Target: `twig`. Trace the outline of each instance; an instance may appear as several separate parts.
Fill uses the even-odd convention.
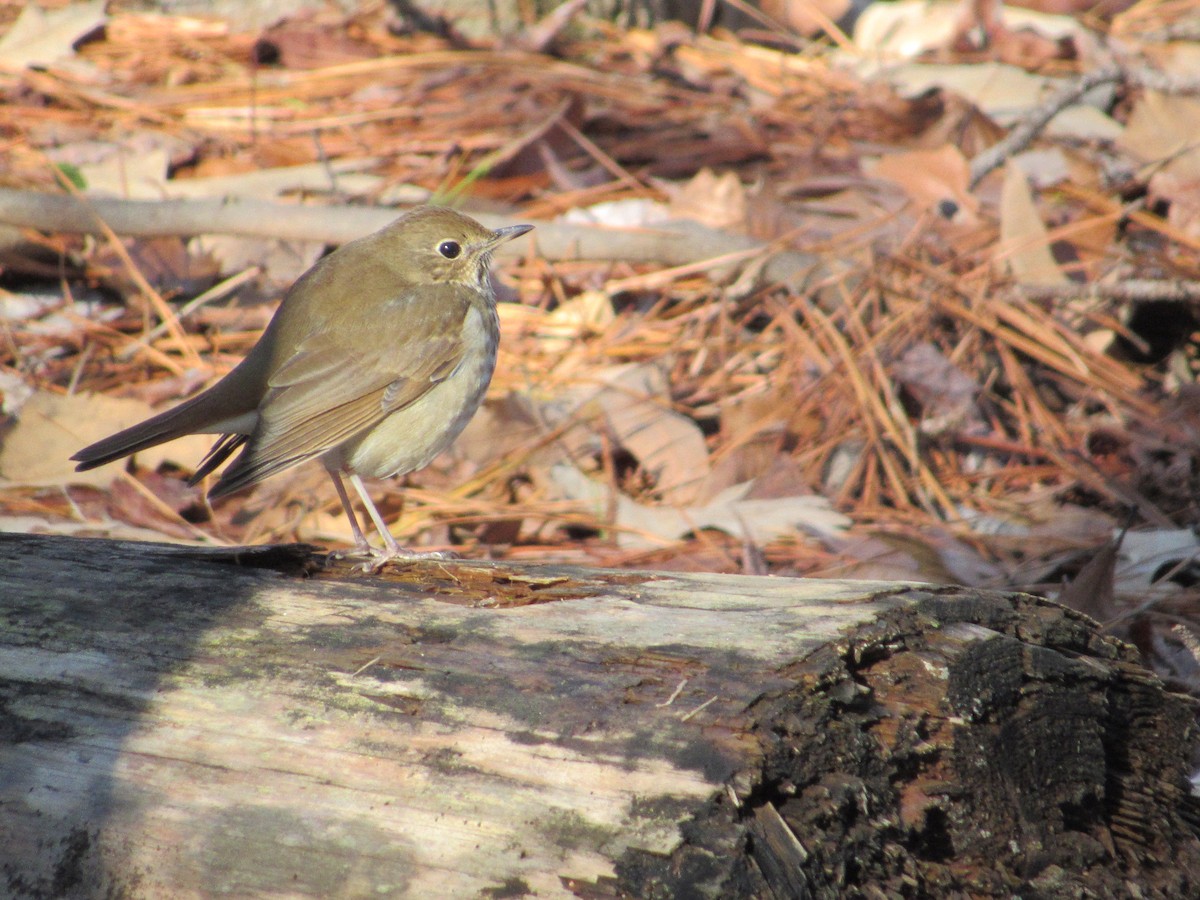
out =
[[[222,298],[262,273],[262,267],[252,266],[224,280],[194,298],[178,310],[177,318],[181,321],[201,307],[215,300]],[[166,326],[163,322],[139,339],[146,344],[151,343],[166,331]],[[135,344],[127,347],[117,355],[118,360],[125,361],[143,348]]]
[[[550,47],[575,16],[586,6],[588,0],[567,0],[536,23],[530,26],[513,39],[513,45],[526,52],[543,53]]]
[[[1123,80],[1124,72],[1120,67],[1110,66],[1087,73],[1074,82],[1062,88],[1034,109],[1001,141],[977,155],[971,162],[969,188],[973,190],[986,175],[1003,164],[1006,160],[1029,145],[1059,112],[1075,103],[1084,95],[1098,86]]]
[[[572,102],[568,99],[563,101],[546,118],[528,130],[489,153],[473,167],[463,179],[449,189],[441,193],[437,200],[446,204],[462,195],[475,181],[517,156],[530,145],[538,141],[557,125],[561,127],[564,123],[564,117]]]
[[[88,209],[97,229],[109,242],[113,250],[120,259],[134,284],[147,300],[158,316],[161,324],[175,341],[181,353],[191,366],[199,368],[204,365],[197,351],[188,343],[180,322],[172,309],[158,292],[149,283],[114,230],[90,201],[81,195],[77,187],[62,172],[56,165],[52,167],[58,182]]]
[[[765,251],[764,247],[737,251],[679,266],[606,282],[606,290],[611,294],[642,290],[660,290],[679,278],[709,272],[715,269],[752,259]]]
[[[382,656],[377,656],[365,663],[352,673],[350,677],[356,677],[372,666],[381,661]]]
[[[1126,72],[1126,80],[1143,88],[1174,95],[1190,95],[1200,93],[1200,78],[1179,75],[1146,68],[1142,68],[1137,70]]]
[[[141,482],[122,468],[118,477],[149,503],[150,506],[172,521],[184,527],[194,539],[222,546],[228,546],[228,542],[212,534],[205,532],[191,523],[177,510],[166,503]]]
[[[680,695],[690,679],[684,678],[678,684],[671,695],[665,701],[655,704],[656,707],[663,708],[671,705]]]
[[[641,183],[578,129],[565,119],[559,124],[563,131],[599,164],[618,180],[636,191],[644,190],[645,186]]]
[[[1019,285],[1015,288],[1021,295],[1029,299],[1065,299],[1114,300],[1128,302],[1161,301],[1174,301],[1184,303],[1200,303],[1200,281],[1138,279],[1111,284]]]
[[[688,721],[716,701],[719,698],[715,695],[691,711],[681,716],[679,721]]]

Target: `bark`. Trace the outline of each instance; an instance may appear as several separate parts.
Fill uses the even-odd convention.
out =
[[[201,550],[154,544],[0,535],[0,859],[6,896],[635,897],[1130,896],[1194,896],[1200,889],[1200,845],[1187,778],[1195,737],[1192,708],[1137,665],[1132,649],[1100,634],[1088,619],[1033,597],[935,586],[595,570],[473,562],[421,562],[368,578],[303,547]]]

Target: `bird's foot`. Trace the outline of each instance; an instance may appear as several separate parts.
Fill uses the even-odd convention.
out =
[[[390,562],[408,562],[418,560],[448,560],[458,558],[458,554],[451,551],[418,551],[398,546],[379,549],[366,544],[358,545],[350,550],[336,551],[330,554],[333,559],[354,559],[365,557],[364,561],[355,569],[365,574],[375,574]]]
[[[417,551],[397,546],[397,547],[378,550],[371,548],[370,553],[371,558],[362,564],[360,568],[362,572],[369,574],[376,573],[389,563],[399,563],[420,560],[448,560],[458,558],[458,554],[451,551]]]

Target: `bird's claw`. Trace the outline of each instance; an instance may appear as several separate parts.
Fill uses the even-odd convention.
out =
[[[368,545],[331,553],[330,557],[334,559],[347,559],[366,557],[364,561],[355,567],[355,571],[365,574],[376,574],[388,563],[400,563],[421,560],[449,560],[458,558],[458,554],[451,551],[418,551],[400,547],[380,549]]]

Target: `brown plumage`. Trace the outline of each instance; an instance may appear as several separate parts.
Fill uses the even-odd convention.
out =
[[[319,458],[328,470],[352,526],[357,549],[381,559],[410,555],[396,544],[363,487],[359,476],[385,477],[421,469],[454,440],[478,408],[494,370],[499,329],[488,269],[495,246],[532,229],[524,224],[491,231],[470,218],[445,208],[425,207],[412,211],[376,233],[344,245],[317,263],[292,286],[260,340],[241,363],[213,386],[182,404],[81,450],[72,457],[83,471],[190,433],[223,434],[193,477],[198,481],[240,450],[208,495],[216,498],[240,489],[305,460]],[[356,519],[341,479],[348,474],[387,547],[383,554],[370,548]]]

